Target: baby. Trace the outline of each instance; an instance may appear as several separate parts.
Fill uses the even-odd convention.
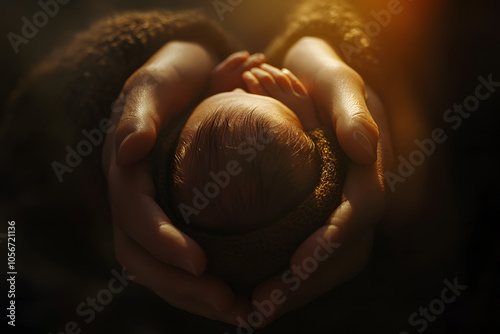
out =
[[[208,270],[234,287],[247,289],[273,274],[286,268],[293,252],[307,236],[322,225],[340,202],[343,176],[342,154],[332,131],[320,130],[316,109],[304,86],[290,71],[278,69],[267,64],[252,68],[245,68],[245,57],[230,56],[213,73],[209,87],[209,96],[195,107],[180,131],[159,140],[159,146],[156,179],[157,200],[177,227],[201,245],[207,255]],[[234,87],[245,87],[248,91]]]
[[[203,230],[221,233],[241,233],[256,229],[276,221],[301,203],[312,191],[319,180],[320,166],[314,143],[306,132],[319,125],[314,106],[304,87],[290,71],[281,71],[268,64],[243,72],[242,77],[252,94],[240,89],[216,94],[207,98],[195,108],[182,130],[174,157],[172,194],[180,217],[186,223]],[[214,73],[209,90],[213,93],[221,82],[231,82],[234,75],[242,75],[236,71],[226,73],[224,66]],[[236,65],[228,62],[227,67]]]

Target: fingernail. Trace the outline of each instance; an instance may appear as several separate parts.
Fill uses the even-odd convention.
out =
[[[353,135],[354,139],[369,155],[372,160],[376,160],[376,142],[375,144],[371,142],[369,138],[363,133],[360,131],[354,131]]]
[[[193,264],[188,260],[184,258],[180,257],[176,259],[175,264],[178,267],[185,270],[194,275],[198,275],[198,274],[195,269]]]
[[[134,133],[134,132],[131,133],[125,136],[123,140],[119,141],[117,141],[116,150],[116,158],[118,159],[121,150],[124,145],[127,141]]]
[[[262,53],[257,53],[256,56],[258,60],[265,61],[266,59],[265,55]]]
[[[260,65],[260,68],[265,69],[267,68],[268,69],[272,68],[270,67],[272,66],[266,63],[264,63]]]
[[[248,80],[254,80],[254,78],[253,74],[249,71],[245,71],[242,75],[242,78]]]

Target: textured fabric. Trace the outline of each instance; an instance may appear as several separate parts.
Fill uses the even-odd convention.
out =
[[[221,60],[241,48],[236,41],[217,24],[198,11],[157,11],[147,12],[125,12],[112,15],[94,23],[86,30],[77,34],[66,44],[56,49],[38,64],[32,70],[13,93],[3,116],[0,138],[8,137],[15,145],[7,147],[13,152],[4,152],[15,156],[20,147],[27,153],[32,153],[43,166],[50,166],[50,161],[61,158],[58,154],[63,154],[65,144],[75,148],[77,142],[82,139],[81,131],[99,127],[99,122],[104,118],[110,117],[112,106],[128,77],[166,43],[173,40],[193,41],[201,44],[212,50]],[[33,145],[33,138],[37,138],[37,145]]]
[[[155,152],[156,160],[155,182],[157,193],[157,200],[178,228],[199,243],[206,253],[208,261],[208,271],[224,280],[236,288],[243,289],[250,288],[272,275],[287,268],[290,259],[297,247],[313,232],[325,223],[327,219],[341,201],[341,193],[345,170],[344,165],[344,155],[335,138],[335,134],[330,130],[317,129],[309,133],[320,156],[321,172],[320,181],[313,191],[296,209],[279,220],[267,226],[244,234],[232,235],[220,235],[201,231],[186,225],[182,219],[176,219],[169,202],[170,196],[166,193],[168,188],[170,172],[169,162],[175,145],[175,137],[172,133],[159,139],[158,147]]]
[[[335,49],[348,65],[364,75],[374,73],[379,65],[377,41],[365,34],[365,22],[352,8],[347,1],[317,0],[308,0],[303,2],[292,11],[288,18],[285,30],[272,41],[265,52],[269,63],[277,66],[281,65],[288,49],[302,37],[309,36],[321,38],[327,42]]]

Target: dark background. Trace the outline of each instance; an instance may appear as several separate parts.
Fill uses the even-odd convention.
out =
[[[500,188],[499,92],[489,99],[463,124],[427,163],[435,171],[432,175],[436,193],[444,195],[434,207],[422,209],[421,215],[406,217],[410,223],[401,228],[391,227],[378,229],[371,261],[360,276],[338,287],[302,309],[284,316],[261,333],[398,333],[402,331],[417,332],[408,323],[408,316],[440,295],[444,279],[452,280],[457,276],[460,283],[469,286],[465,292],[428,326],[425,333],[497,333],[500,328],[500,238],[499,230]],[[3,169],[0,176],[2,233],[6,233],[7,220],[16,220],[18,273],[16,289],[17,317],[16,333],[59,333],[68,321],[76,321],[84,333],[192,333],[201,331],[211,333],[237,333],[235,328],[203,319],[172,308],[145,288],[130,284],[88,325],[75,312],[77,305],[107,287],[113,269],[121,270],[114,257],[109,213],[101,211],[107,197],[100,190],[85,185],[85,180],[72,179],[61,187],[53,178],[44,189],[19,188]],[[486,77],[491,73],[500,82],[500,23],[498,6],[492,1],[455,1],[447,3],[439,31],[435,31],[438,48],[435,56],[441,60],[439,72],[425,81],[417,81],[417,89],[429,109],[430,127],[444,126],[440,118],[445,110],[474,92],[479,74]],[[89,22],[118,10],[135,9],[205,7],[209,15],[215,15],[210,1],[84,1],[74,0],[60,7],[60,12],[26,45],[20,45],[20,52],[15,55],[6,37],[9,30],[19,34],[22,16],[30,17],[41,8],[33,1],[6,1],[2,3],[0,30],[3,35],[1,44],[0,97],[2,103],[29,68],[42,59],[54,46],[69,40],[74,32],[88,27]],[[255,0],[266,9],[261,16],[247,21],[230,17],[222,23],[229,31],[247,41],[250,51],[259,51],[266,43],[266,39],[250,40],[248,34],[264,35],[261,27],[280,26],[284,18],[284,11],[293,1],[277,1],[269,4]],[[4,163],[15,169],[18,163],[31,161],[20,150],[18,158]],[[80,197],[66,197],[66,190],[71,187],[80,189]],[[2,254],[7,254],[5,240],[1,239]],[[234,12],[247,10],[245,2]],[[0,148],[10,144],[4,140]],[[45,192],[56,195],[46,197]]]

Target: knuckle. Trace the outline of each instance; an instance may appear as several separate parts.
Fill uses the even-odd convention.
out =
[[[371,116],[366,106],[356,99],[353,99],[348,103],[348,107],[351,111],[351,118],[354,120],[367,120],[371,119]]]
[[[374,129],[378,131],[378,126],[374,120],[373,119],[369,111],[366,106],[358,102],[352,102],[349,107],[353,111],[350,116],[351,121],[358,123],[367,124],[373,127],[374,127]]]
[[[134,123],[138,121],[138,117],[130,110],[126,110],[126,111],[122,116],[120,120],[120,122],[121,124]],[[119,131],[120,130],[123,128],[119,127]]]
[[[342,81],[348,82],[352,82],[360,87],[364,90],[365,84],[363,79],[360,74],[346,64],[336,64],[334,65],[330,65],[319,70],[317,74],[316,73],[316,78],[332,77]]]
[[[273,80],[273,77],[269,72],[261,70],[263,71],[259,72],[261,73],[261,77],[266,80]]]
[[[365,86],[365,84],[363,79],[360,74],[350,67],[345,66],[344,70],[346,77],[355,82],[359,85],[364,88]]]
[[[274,78],[269,74],[267,73],[268,74],[264,74],[261,79],[264,84],[274,84],[275,82]]]
[[[156,81],[154,73],[149,70],[144,68],[140,68],[129,77],[126,81],[123,87],[123,92],[128,93],[137,87],[142,87],[146,86],[151,85]]]

